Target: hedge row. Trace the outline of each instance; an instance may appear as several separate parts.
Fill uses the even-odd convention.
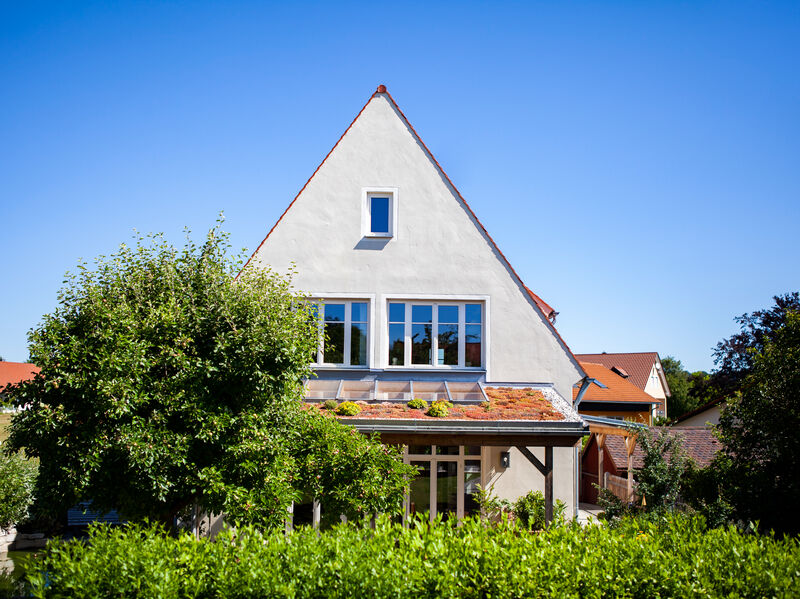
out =
[[[565,526],[534,534],[509,525],[493,527],[469,519],[460,526],[422,523],[408,529],[382,521],[375,530],[346,523],[323,533],[307,529],[288,534],[262,535],[252,530],[240,530],[215,542],[197,541],[188,536],[171,537],[158,530],[136,527],[117,529],[99,526],[92,529],[90,543],[72,542],[54,544],[29,571],[35,597],[156,597],[166,599],[185,597],[325,597],[577,597],[720,597],[795,597],[800,587],[800,547],[797,540],[746,534],[732,528],[706,530],[701,520],[682,518],[657,522],[623,522],[618,528]]]

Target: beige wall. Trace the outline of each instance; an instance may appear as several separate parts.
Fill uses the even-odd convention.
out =
[[[484,470],[486,485],[496,496],[503,499],[514,500],[532,490],[544,491],[544,477],[516,447],[487,447],[484,451]],[[553,453],[554,466],[553,471],[553,485],[554,499],[559,499],[567,505],[566,519],[572,518],[575,510],[574,490],[575,462],[575,447],[555,447]],[[500,452],[510,451],[510,467],[506,470],[500,466]],[[544,464],[544,447],[529,447],[533,454]]]
[[[720,412],[720,405],[718,404],[705,410],[704,411],[686,419],[675,425],[675,428],[686,427],[698,427],[715,425],[719,424]]]

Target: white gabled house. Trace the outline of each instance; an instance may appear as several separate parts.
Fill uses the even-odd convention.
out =
[[[572,407],[572,387],[587,376],[550,321],[553,311],[523,283],[386,90],[380,85],[250,258],[252,262],[284,273],[295,263],[294,285],[320,303],[327,342],[321,340],[313,379],[306,386],[307,402],[320,403],[328,399],[358,401],[363,411],[343,420],[364,432],[379,431],[384,442],[404,445],[407,460],[421,467],[408,500],[408,511],[461,516],[475,510],[475,484],[491,487],[498,496],[513,499],[533,489],[542,490],[551,505],[553,498],[566,502],[569,516],[577,509],[577,449],[588,428]],[[446,417],[437,418],[405,405],[412,398],[449,400],[454,404]]]

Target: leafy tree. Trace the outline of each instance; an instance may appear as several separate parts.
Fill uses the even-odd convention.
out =
[[[643,465],[636,473],[636,493],[646,499],[646,507],[649,512],[675,508],[681,491],[681,480],[687,466],[687,458],[682,445],[682,436],[664,428],[652,430],[640,428],[637,432],[637,443],[643,453]]]
[[[392,453],[382,454],[372,442],[331,421],[322,422],[301,409],[301,380],[310,374],[310,359],[317,346],[317,323],[311,310],[291,289],[290,281],[262,268],[249,267],[239,273],[242,259],[231,256],[228,238],[217,225],[199,246],[188,240],[181,250],[167,243],[160,234],[137,238],[134,248],[124,245],[110,257],[100,256],[91,269],[84,264],[67,276],[57,309],[29,334],[31,358],[42,370],[35,378],[10,390],[14,405],[25,408],[12,417],[8,449],[21,449],[41,460],[36,492],[42,504],[55,513],[89,498],[100,511],[115,508],[131,519],[151,518],[169,523],[196,504],[213,513],[227,513],[234,522],[280,526],[289,504],[309,488],[334,501],[335,508],[351,514],[380,507],[399,509],[398,493],[410,472]],[[362,484],[361,493],[348,499],[337,494],[337,485],[346,484],[350,490]],[[339,449],[338,461],[331,462],[325,448]],[[311,443],[302,433],[313,432]],[[378,472],[384,485],[375,483]]]
[[[710,374],[702,371],[689,372],[684,369],[681,361],[671,356],[668,356],[661,361],[671,394],[667,401],[669,418],[676,418],[712,400],[715,392],[712,387]]]
[[[792,311],[800,311],[800,292],[793,292],[773,297],[774,305],[768,309],[744,314],[734,319],[740,326],[740,332],[718,343],[713,353],[717,370],[714,374],[712,383],[718,390],[720,395],[728,396],[736,392],[749,372],[752,370],[756,354],[762,351],[767,343],[774,340],[778,331],[786,322],[787,314]]]
[[[778,316],[773,308],[758,318],[759,323],[769,322],[770,329],[766,331],[766,325],[748,329],[752,334],[752,347],[746,352],[748,359],[731,363],[731,367],[740,370],[748,368],[749,372],[743,380],[740,392],[730,399],[722,412],[719,426],[720,436],[730,468],[726,478],[729,493],[740,518],[760,521],[765,527],[793,533],[800,532],[800,522],[796,511],[800,501],[800,400],[800,311],[787,309]]]

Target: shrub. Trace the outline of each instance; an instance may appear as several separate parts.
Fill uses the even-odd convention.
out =
[[[424,399],[414,398],[407,403],[408,408],[423,410],[427,408],[428,404]]]
[[[800,583],[800,545],[796,539],[747,534],[733,528],[707,530],[701,518],[659,516],[652,520],[625,520],[617,528],[566,526],[550,528],[538,534],[523,534],[513,523],[488,527],[477,519],[466,518],[462,523],[420,520],[408,529],[380,517],[375,530],[347,523],[322,532],[311,529],[266,535],[247,527],[221,534],[214,543],[182,535],[172,538],[161,529],[96,527],[90,528],[90,542],[54,542],[28,570],[34,597],[157,597],[161,598],[330,597],[420,598],[437,597],[688,597],[792,597]]]
[[[37,470],[35,462],[25,459],[21,453],[15,453],[5,454],[0,447],[0,529],[7,529],[17,523],[24,521],[29,516],[28,511],[33,501],[33,493]]]
[[[449,402],[443,401],[434,401],[430,406],[426,414],[429,416],[439,418],[446,418],[449,414],[449,408],[452,404],[448,407]]]
[[[336,410],[338,406],[338,402],[337,401],[332,399],[327,399],[323,404],[323,409],[330,411],[334,411]]]
[[[361,406],[354,402],[350,401],[346,401],[338,405],[336,409],[336,414],[344,416],[354,416],[360,413],[362,409]]]
[[[517,499],[513,504],[512,511],[523,527],[529,530],[541,530],[545,528],[545,499],[542,491],[530,491],[529,493]],[[563,501],[556,499],[553,506],[553,523],[563,523],[566,506]]]

